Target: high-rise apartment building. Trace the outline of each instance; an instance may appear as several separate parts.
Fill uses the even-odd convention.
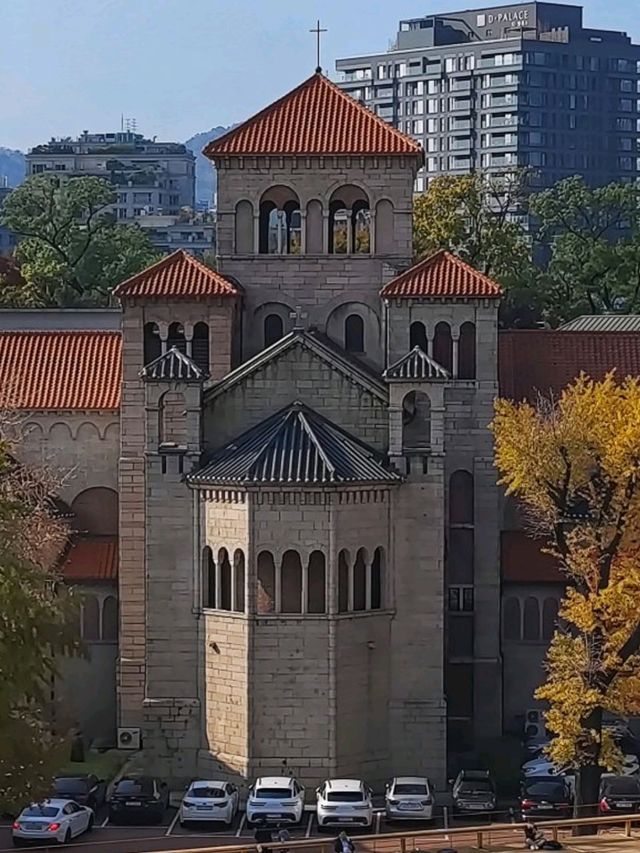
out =
[[[504,170],[518,165],[535,167],[539,186],[547,186],[569,175],[582,174],[593,186],[616,180],[634,181],[640,175],[639,126],[640,47],[626,33],[583,27],[581,6],[535,2],[439,14],[400,21],[397,39],[388,52],[337,60],[341,86],[387,121],[418,139],[425,149],[425,168],[417,177],[416,190],[423,190],[432,176],[444,173],[464,173],[473,169]]]
[[[146,218],[153,217],[153,227],[147,230],[159,249],[166,250],[168,239],[167,229],[172,228],[184,208],[195,208],[195,155],[183,144],[145,139],[143,135],[127,131],[112,133],[89,133],[85,131],[78,139],[53,139],[47,143],[35,147],[26,155],[28,175],[52,171],[72,176],[92,175],[108,179],[116,189],[117,197],[112,209],[114,215],[121,221],[136,221],[144,227]],[[190,236],[183,245],[174,241],[172,248],[184,248],[192,253],[199,254]],[[211,241],[207,241],[207,248],[212,248],[214,238],[210,230]],[[164,219],[164,226],[158,225]]]

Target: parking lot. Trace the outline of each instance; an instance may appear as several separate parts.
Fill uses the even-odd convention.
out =
[[[95,828],[90,835],[86,834],[73,841],[69,846],[74,848],[75,853],[90,853],[97,850],[106,853],[151,853],[155,851],[206,848],[212,846],[236,845],[246,843],[248,847],[254,845],[254,829],[247,826],[244,813],[239,813],[230,827],[207,823],[195,824],[182,828],[178,821],[178,812],[174,806],[167,810],[161,823],[154,825],[113,825],[107,819],[106,810],[100,810],[97,815]],[[434,828],[443,826],[443,815],[441,809],[433,824],[408,821],[388,824],[381,809],[377,809],[374,814],[374,820],[371,828],[346,827],[349,834],[355,836]],[[288,828],[293,840],[317,837],[329,839],[340,831],[335,827],[319,830],[315,815],[315,807],[307,807],[301,824]],[[0,853],[7,853],[14,850],[11,837],[11,825],[4,821],[0,826]],[[56,847],[34,846],[28,849],[45,851]],[[456,826],[465,823],[458,820]]]

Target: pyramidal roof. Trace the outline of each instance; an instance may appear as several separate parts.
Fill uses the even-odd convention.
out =
[[[168,298],[177,299],[198,299],[213,296],[236,296],[240,292],[238,287],[185,251],[180,249],[118,285],[113,294],[118,297]]]
[[[187,478],[191,483],[202,485],[231,485],[242,486],[275,484],[296,486],[310,484],[316,485],[353,484],[368,482],[398,482],[401,478],[383,465],[383,456],[300,402],[294,402],[246,432],[216,452],[208,465]]]
[[[448,251],[440,250],[389,281],[381,290],[381,297],[388,298],[497,298],[502,297],[502,289],[497,283]]]
[[[347,94],[321,73],[317,72],[297,87],[246,121],[207,145],[203,152],[208,158],[230,155],[409,155],[422,157],[422,148],[415,140],[396,129]]]
[[[412,350],[385,370],[383,374],[384,378],[391,381],[416,380],[445,380],[449,378],[448,371],[416,345]]]
[[[142,369],[140,376],[148,380],[157,381],[169,381],[200,382],[208,375],[190,358],[176,347],[172,347],[168,351],[151,362]]]

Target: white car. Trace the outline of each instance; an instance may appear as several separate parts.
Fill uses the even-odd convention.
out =
[[[179,822],[182,827],[190,821],[219,821],[231,826],[238,809],[239,796],[237,787],[231,783],[220,781],[193,781],[183,798],[180,808]]]
[[[258,778],[250,790],[246,806],[246,818],[249,825],[261,820],[271,823],[297,823],[301,821],[304,809],[305,790],[293,777],[266,777]]]
[[[563,770],[556,765],[546,757],[542,756],[527,762],[522,766],[522,772],[525,777],[556,776],[563,775]]]
[[[25,843],[33,841],[67,843],[72,839],[92,829],[94,821],[94,812],[90,807],[78,805],[75,801],[66,799],[48,799],[38,804],[33,804],[24,809],[14,822],[12,828],[12,837],[14,846],[21,846]]]
[[[332,825],[359,825],[370,827],[373,819],[372,791],[363,781],[351,779],[334,779],[325,781],[321,787],[317,789],[317,820],[320,827]]]
[[[428,779],[424,777],[415,777],[396,777],[387,785],[385,795],[385,807],[387,820],[433,820],[434,798],[432,788]]]

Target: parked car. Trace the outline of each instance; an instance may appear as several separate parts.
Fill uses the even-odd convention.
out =
[[[602,777],[600,788],[600,795],[599,810],[601,814],[612,815],[618,813],[630,814],[640,811],[640,777],[627,775],[619,776],[607,776]]]
[[[266,777],[258,778],[250,790],[246,808],[246,818],[249,825],[254,824],[256,820],[265,820],[270,823],[300,823],[304,809],[305,790],[294,778],[287,776],[283,777]]]
[[[489,813],[495,811],[496,805],[496,788],[488,770],[461,770],[453,782],[452,795],[454,812],[461,813]]]
[[[69,799],[52,798],[46,800],[39,804],[33,804],[24,809],[13,823],[12,828],[12,838],[14,846],[19,847],[31,842],[47,842],[68,843],[71,839],[91,830],[94,822],[94,813],[92,809]]]
[[[372,793],[371,788],[361,780],[347,779],[332,779],[326,781],[316,790],[317,802],[317,819],[319,827],[347,824],[371,827],[373,816]]]
[[[413,820],[433,820],[434,799],[433,790],[428,778],[422,777],[396,777],[386,786],[385,799],[385,806],[386,816],[389,821],[406,819]]]
[[[537,817],[569,817],[571,810],[571,792],[567,781],[561,777],[543,777],[527,777],[521,784],[520,807],[523,819],[527,820]]]
[[[181,826],[194,821],[221,821],[227,825],[231,825],[238,810],[239,796],[237,787],[231,783],[220,781],[193,781],[189,787],[181,803],[179,821]]]
[[[140,822],[160,822],[168,805],[169,795],[168,785],[154,777],[144,776],[124,777],[117,782],[109,800],[109,821],[117,824],[129,821]]]
[[[521,770],[524,777],[535,777],[550,776],[554,777],[563,775],[564,769],[554,763],[545,756],[543,755],[528,761],[523,764]]]
[[[82,805],[86,805],[95,810],[105,802],[106,792],[106,782],[93,775],[81,775],[77,776],[60,776],[55,778],[54,783],[55,798],[71,799]]]

